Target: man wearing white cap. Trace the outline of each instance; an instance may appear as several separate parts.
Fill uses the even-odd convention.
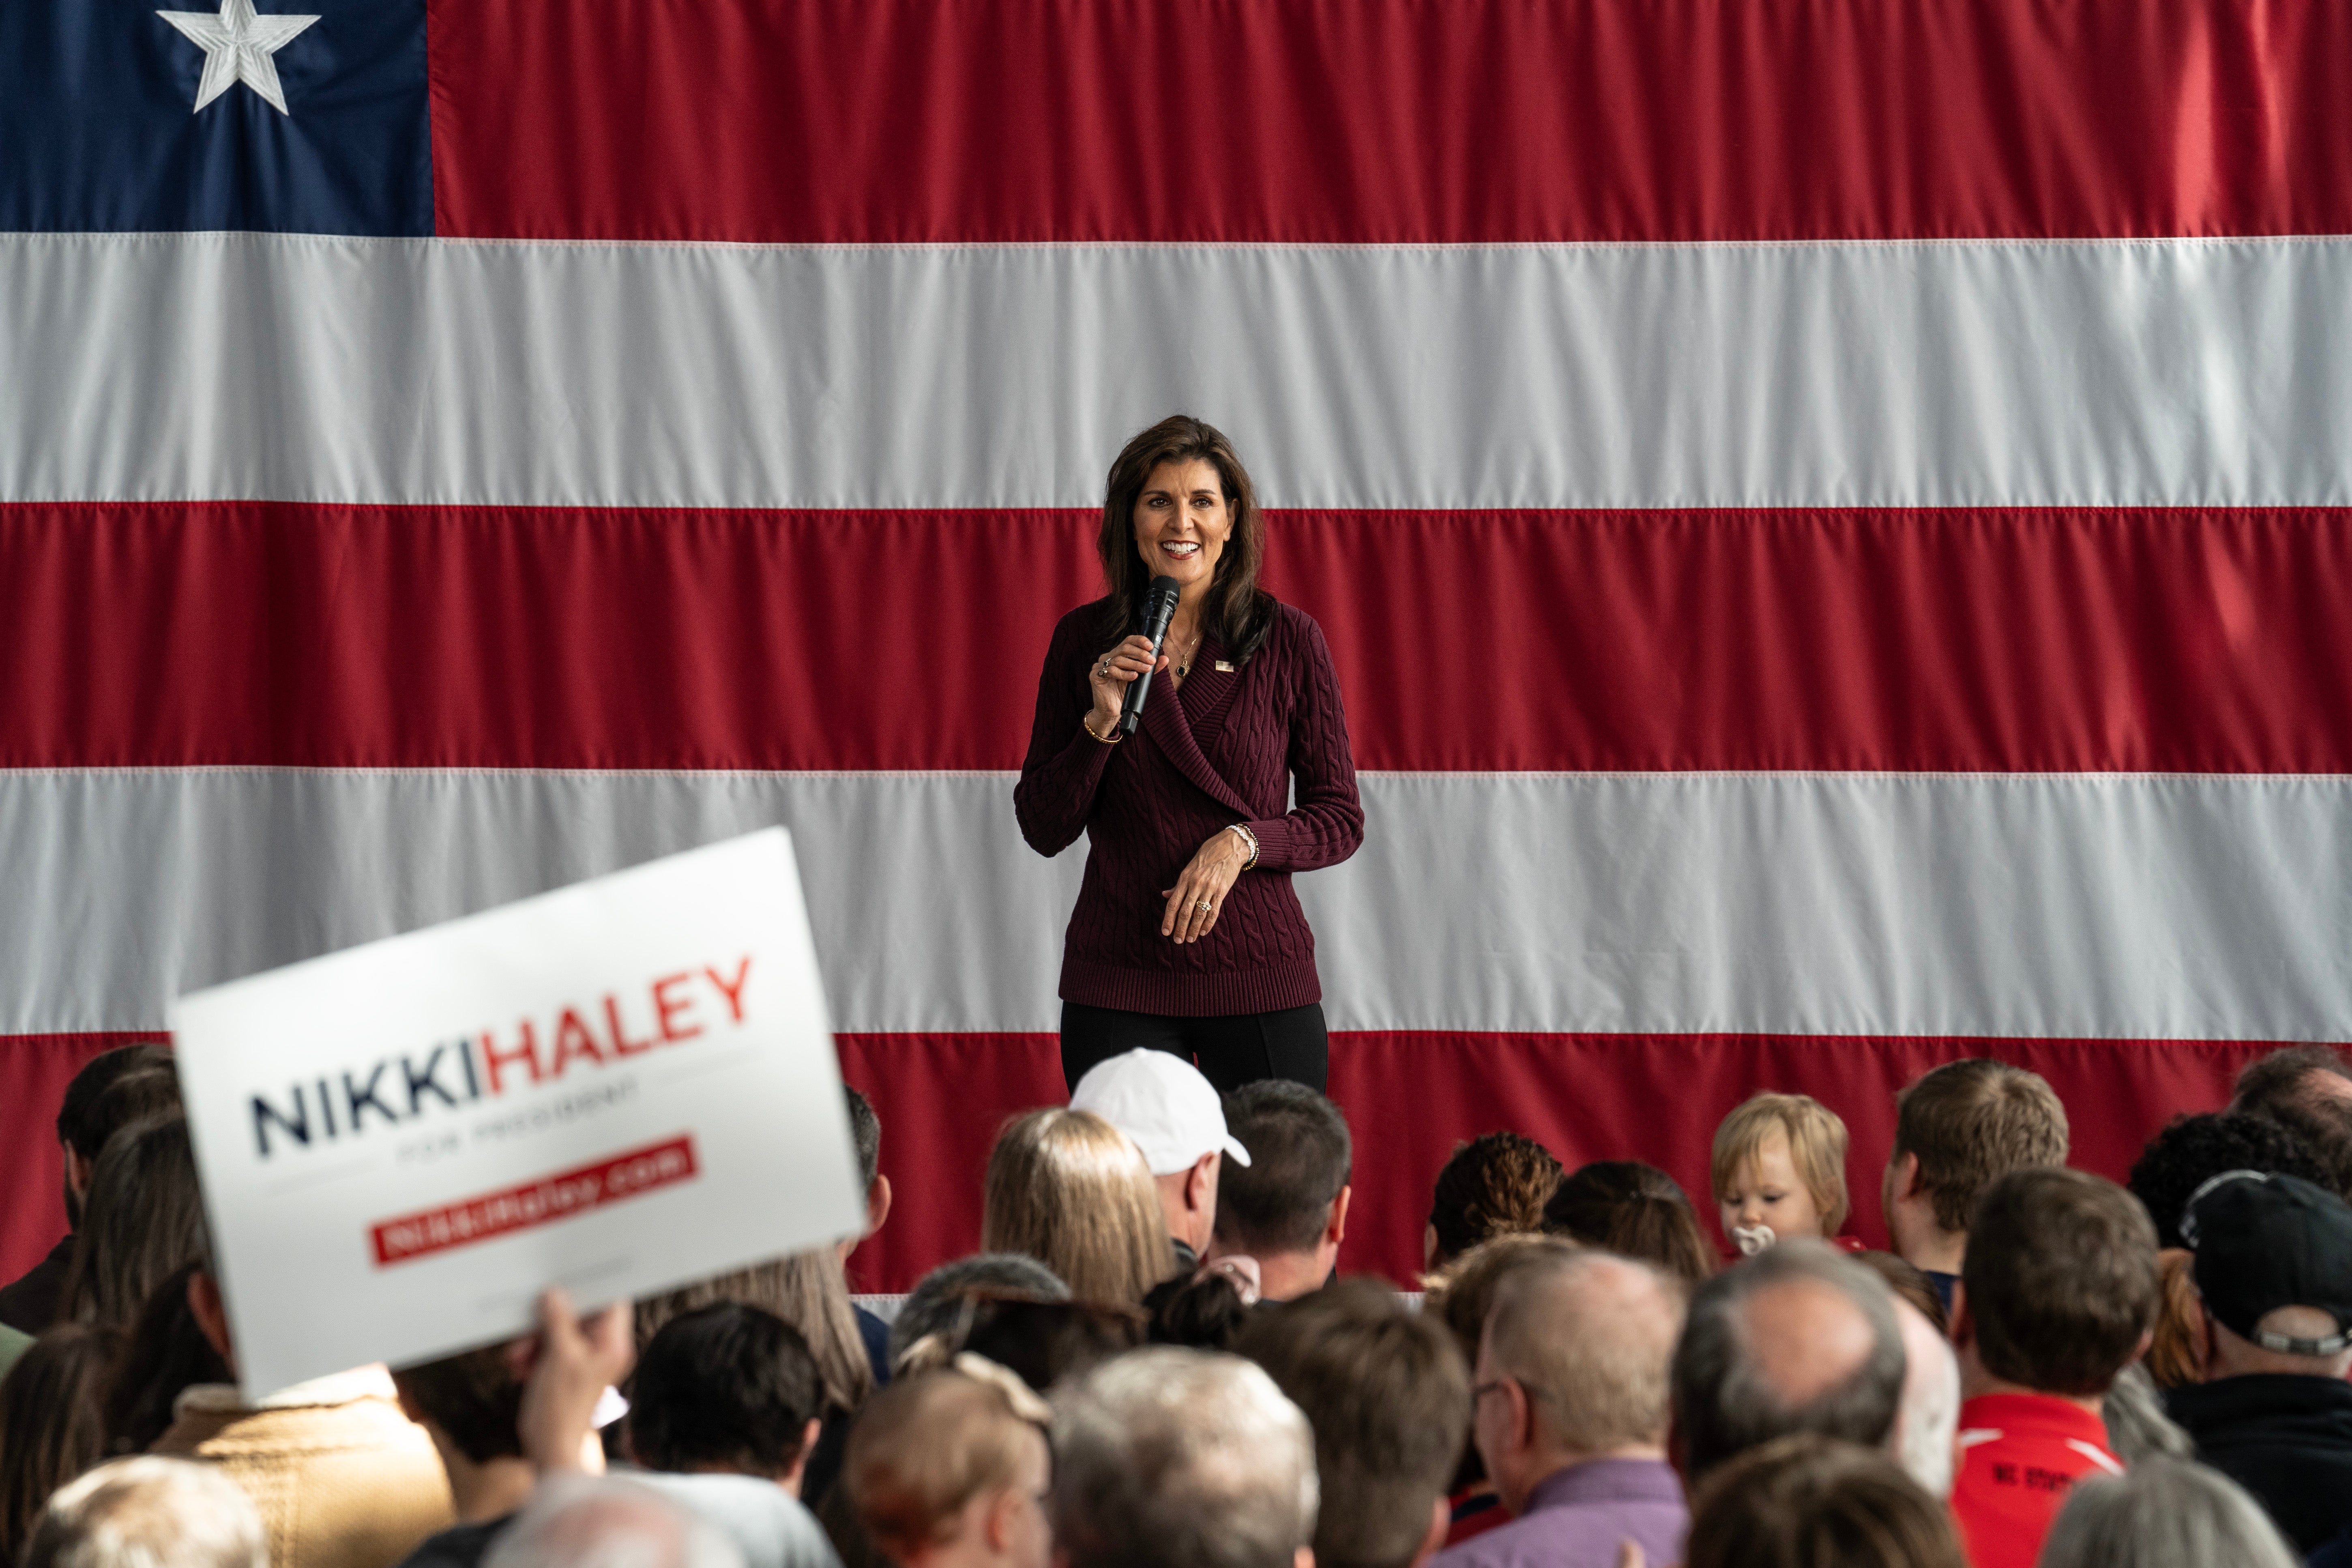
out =
[[[1070,1100],[1071,1109],[1095,1113],[1126,1132],[1140,1147],[1159,1188],[1168,1226],[1184,1270],[1195,1268],[1214,1227],[1221,1156],[1229,1155],[1244,1167],[1251,1163],[1247,1150],[1229,1134],[1217,1091],[1192,1064],[1170,1052],[1140,1047],[1098,1063],[1079,1080]]]

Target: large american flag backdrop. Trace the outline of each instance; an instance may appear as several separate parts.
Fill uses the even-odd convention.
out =
[[[1332,1082],[1360,1140],[1349,1268],[1412,1268],[1433,1171],[1457,1137],[1514,1124],[1570,1159],[1645,1155],[1700,1189],[1714,1121],[1760,1085],[1817,1093],[1853,1124],[1859,1229],[1872,1235],[1894,1089],[1936,1059],[1990,1051],[2046,1073],[2069,1102],[2080,1163],[2116,1173],[2165,1113],[2210,1103],[2264,1043],[2352,1036],[2352,37],[2337,0],[0,0],[0,1010],[1,1266],[20,1268],[62,1232],[47,1117],[84,1056],[159,1029],[173,994],[777,821],[798,839],[846,1073],[878,1100],[901,1207],[858,1264],[866,1289],[891,1288],[976,1241],[979,1168],[1003,1114],[1057,1099],[1055,968],[1083,851],[1044,861],[1017,837],[1010,796],[1051,624],[1098,589],[1090,544],[1107,463],[1132,430],[1188,409],[1234,437],[1270,504],[1269,584],[1320,619],[1340,670],[1369,822],[1360,855],[1303,879],[1333,1026]]]

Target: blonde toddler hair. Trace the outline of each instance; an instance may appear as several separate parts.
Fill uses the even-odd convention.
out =
[[[1821,1215],[1824,1236],[1837,1236],[1852,1208],[1844,1178],[1849,1133],[1841,1118],[1809,1096],[1761,1091],[1738,1106],[1719,1124],[1713,1144],[1711,1179],[1716,1199],[1723,1202],[1740,1166],[1755,1160],[1772,1131],[1780,1131],[1788,1141],[1791,1162]]]

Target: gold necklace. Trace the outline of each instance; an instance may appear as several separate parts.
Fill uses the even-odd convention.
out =
[[[1188,677],[1193,659],[1204,637],[1204,631],[1196,631],[1185,654],[1181,659],[1174,661],[1174,674],[1180,682]]]

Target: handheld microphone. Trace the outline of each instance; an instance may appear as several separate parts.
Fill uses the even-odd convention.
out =
[[[1171,576],[1155,576],[1148,589],[1143,633],[1150,642],[1152,664],[1129,686],[1122,703],[1118,727],[1122,735],[1131,735],[1139,726],[1152,675],[1179,599],[1180,586]]]

